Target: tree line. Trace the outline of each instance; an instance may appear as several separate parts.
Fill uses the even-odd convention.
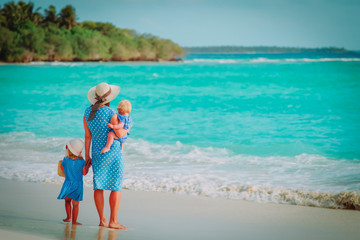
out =
[[[77,22],[76,10],[73,6],[67,5],[58,12],[52,4],[41,15],[40,8],[35,9],[33,2],[26,3],[20,0],[18,3],[10,2],[4,5],[0,10],[0,61],[13,62],[49,61],[145,61],[176,60],[182,54],[182,50],[180,46],[170,40],[158,38],[150,34],[139,34],[133,30],[116,28],[113,24],[109,23],[93,22],[89,21],[83,22]]]

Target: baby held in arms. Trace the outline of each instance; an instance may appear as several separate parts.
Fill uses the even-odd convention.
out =
[[[122,128],[125,129],[130,129],[133,125],[131,116],[129,116],[132,106],[131,108],[131,103],[127,100],[123,100],[119,103],[118,108],[118,124],[114,124],[114,125],[110,123],[107,125],[112,129],[108,134],[108,136],[106,146],[102,149],[101,153],[105,153],[109,151],[111,146],[112,145],[114,140],[116,140],[120,142],[123,147],[123,143],[127,140],[129,133],[129,132],[124,136],[120,138],[116,135],[117,130]]]

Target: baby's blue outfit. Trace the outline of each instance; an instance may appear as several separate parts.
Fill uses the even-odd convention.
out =
[[[82,201],[83,199],[83,167],[84,167],[86,163],[84,159],[76,159],[74,160],[68,157],[64,157],[63,162],[62,160],[62,165],[64,168],[65,176],[65,180],[59,195],[57,199],[65,199],[65,197],[68,197],[76,201]]]
[[[126,116],[118,114],[117,115],[119,120],[124,123],[123,129],[130,129],[131,126],[132,128],[133,123],[132,118],[130,116]],[[119,138],[117,139],[113,139],[117,141],[118,141],[122,144],[125,143],[125,142],[130,134],[129,132],[124,136],[120,138],[116,135],[115,131],[113,129],[110,131],[114,132],[114,134]]]

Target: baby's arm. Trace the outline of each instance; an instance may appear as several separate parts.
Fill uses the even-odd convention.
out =
[[[119,124],[114,124],[116,125],[109,123],[108,126],[109,127],[113,129],[116,130],[120,129],[124,127],[124,123],[122,122],[118,119]]]

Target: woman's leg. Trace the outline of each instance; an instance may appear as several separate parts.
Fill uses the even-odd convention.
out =
[[[72,224],[78,225],[82,225],[82,224],[77,222],[77,220],[79,209],[79,201],[74,201],[73,199],[72,203],[73,207],[72,218]]]
[[[117,217],[118,219],[118,213],[120,204],[121,196],[121,191],[111,191],[109,199],[110,209],[110,217],[109,228],[123,229],[127,229],[128,228],[124,226],[119,223],[118,222]]]
[[[67,217],[64,219],[62,220],[65,222],[70,222],[71,220],[71,199],[67,197],[65,197],[65,208]]]
[[[99,226],[102,226],[107,227],[108,225],[108,223],[104,215],[104,202],[103,191],[102,189],[98,189],[94,191],[94,199],[95,203],[98,213],[100,221]]]

